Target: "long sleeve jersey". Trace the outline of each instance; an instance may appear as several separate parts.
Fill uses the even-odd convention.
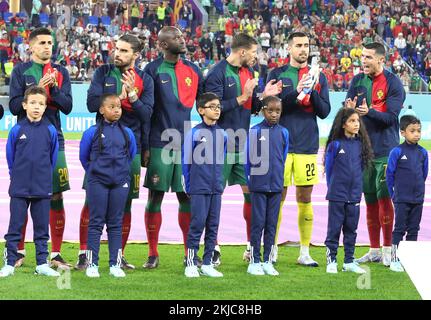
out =
[[[28,62],[16,65],[11,73],[10,88],[10,97],[9,108],[12,114],[17,116],[18,121],[26,117],[26,113],[22,106],[25,90],[30,87],[39,84],[39,82],[47,72],[51,72],[57,70],[56,86],[48,88],[47,86],[46,91],[48,96],[47,105],[44,115],[56,129],[58,134],[59,150],[64,151],[64,137],[61,128],[60,111],[66,115],[70,113],[73,105],[72,101],[71,84],[68,71],[61,65],[48,63],[44,65],[33,62]]]
[[[182,150],[182,172],[185,192],[189,194],[223,194],[224,186],[223,172],[224,162],[227,150],[227,136],[224,130],[217,125],[208,125],[203,122],[193,128],[186,134],[184,144]]]
[[[42,120],[37,122],[30,122],[27,117],[19,121],[10,131],[6,146],[6,155],[11,181],[8,194],[12,197],[21,197],[26,198],[30,197],[39,198],[51,198],[52,194],[52,174],[56,164],[57,156],[59,147],[57,130],[46,118],[42,118]]]
[[[152,78],[139,69],[136,68],[131,70],[135,75],[135,88],[138,98],[135,102],[130,103],[128,98],[121,101],[122,111],[122,115],[119,121],[122,125],[131,129],[134,134],[137,145],[138,152],[140,151],[142,138],[142,124],[149,123],[153,111],[154,99],[154,86]],[[110,64],[100,66],[95,72],[90,86],[88,90],[87,103],[87,107],[90,112],[98,112],[100,105],[100,98],[105,93],[121,94],[123,84],[121,83],[122,76],[121,71],[114,65]],[[97,113],[97,121],[101,120],[101,116]]]
[[[327,186],[327,194],[326,199],[332,201],[338,201],[352,203],[359,203],[361,199],[363,183],[362,176],[363,171],[362,160],[362,143],[359,138],[346,138],[348,137],[333,141],[328,145],[325,157],[325,167]]]
[[[369,109],[368,114],[362,117],[366,128],[370,138],[375,158],[385,157],[388,156],[390,151],[399,144],[399,124],[398,117],[404,102],[406,95],[402,84],[399,78],[394,74],[385,70],[374,78],[372,78],[362,73],[357,75],[353,78],[346,97],[353,100],[357,96],[357,106],[360,106],[365,98]]]
[[[175,130],[171,136],[175,136],[174,140],[178,140],[175,133],[179,132],[181,141],[174,141],[172,147],[176,150],[181,150],[181,145],[183,141],[185,131],[184,127],[190,120],[191,111],[199,95],[203,93],[203,77],[201,72],[197,66],[191,62],[180,58],[177,63],[168,62],[163,58],[159,58],[146,65],[144,71],[154,80],[154,111],[151,119],[151,123],[145,126],[149,128],[149,138],[145,139],[145,147],[151,147],[162,148],[169,143],[169,130]],[[186,132],[190,127],[189,125]]]
[[[425,183],[428,173],[428,153],[424,148],[417,144],[410,144],[404,141],[404,143],[392,149],[389,155],[386,173],[386,181],[390,195],[394,202],[417,203],[421,203],[424,201],[425,187]]]
[[[84,132],[80,144],[80,151],[79,155],[81,163],[86,172],[88,181],[97,181],[107,185],[117,185],[123,183],[129,179],[130,165],[137,151],[136,141],[133,133],[131,129],[123,126],[118,121],[111,123],[102,120],[97,124],[92,126]]]
[[[246,153],[245,174],[250,192],[280,192],[283,190],[284,168],[284,164],[287,157],[289,146],[289,134],[288,130],[279,124],[271,125],[265,120],[251,128],[246,144]]]
[[[289,65],[274,69],[270,72],[267,78],[267,82],[273,80],[282,81],[282,92],[278,95],[282,100],[282,114],[280,120],[280,124],[289,130],[289,153],[304,154],[317,154],[319,146],[319,131],[317,123],[317,117],[324,119],[328,116],[331,110],[328,85],[325,75],[320,73],[319,78],[319,82],[311,93],[311,102],[309,106],[304,106],[297,102],[298,93],[296,88],[299,81],[303,76],[309,72],[309,67],[297,68]]]
[[[261,109],[262,105],[261,101],[257,98],[257,90],[255,89],[251,98],[246,101],[242,106],[238,104],[237,98],[243,94],[244,87],[248,79],[254,79],[254,73],[252,69],[244,67],[239,68],[231,65],[226,60],[222,60],[213,67],[208,73],[205,80],[205,92],[211,92],[217,95],[221,101],[222,111],[220,118],[218,121],[219,126],[226,130],[229,129],[236,131],[242,129],[247,133],[250,127],[250,122],[251,114],[255,114]],[[242,152],[244,146],[236,139],[230,138],[228,142],[228,152]]]

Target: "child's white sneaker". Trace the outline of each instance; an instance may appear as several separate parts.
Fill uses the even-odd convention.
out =
[[[185,276],[189,278],[191,278],[200,277],[199,272],[197,266],[193,265],[194,266],[187,266],[185,269]]]
[[[40,275],[56,277],[60,277],[60,273],[49,267],[50,266],[46,263],[47,264],[38,265],[35,270],[35,274]]]
[[[223,274],[215,269],[212,265],[202,265],[201,270],[201,274],[206,276],[213,277],[223,277]]]
[[[279,274],[279,272],[274,268],[273,264],[269,262],[266,262],[262,264],[262,268],[265,274],[267,275],[278,276]]]
[[[100,276],[98,269],[98,266],[94,264],[90,264],[86,269],[86,276],[92,278],[99,278]]]
[[[386,246],[382,247],[382,262],[384,266],[388,267],[391,265],[392,253],[392,247],[390,246],[384,247]]]
[[[391,262],[390,266],[390,270],[396,272],[404,272],[404,270],[403,266],[402,266],[400,261],[395,261]]]
[[[365,274],[366,272],[365,270],[360,267],[358,263],[354,262],[350,263],[344,263],[343,266],[342,271],[345,272],[353,272],[359,274]]]
[[[265,275],[265,273],[262,267],[261,263],[250,263],[247,270],[247,273],[254,275]]]
[[[126,276],[126,275],[123,270],[122,270],[120,266],[117,266],[115,265],[110,267],[110,270],[109,274],[117,278],[122,278]]]
[[[327,273],[336,274],[338,273],[337,267],[338,267],[337,263],[334,261],[327,264],[326,271]]]
[[[4,265],[4,266],[0,271],[0,278],[5,277],[6,277],[10,276],[14,274],[14,267],[9,265]]]

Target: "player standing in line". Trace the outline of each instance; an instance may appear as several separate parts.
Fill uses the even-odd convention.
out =
[[[140,144],[142,139],[141,134],[143,124],[151,117],[154,100],[154,87],[153,80],[141,70],[135,67],[135,63],[139,56],[141,51],[141,42],[136,36],[127,34],[120,37],[116,44],[114,55],[114,64],[106,64],[96,69],[88,92],[87,103],[87,107],[90,112],[98,112],[100,105],[100,99],[103,94],[110,93],[118,95],[120,98],[122,109],[122,113],[119,123],[124,126],[129,128],[133,131],[137,145],[138,150],[131,164],[130,177],[130,186],[128,198],[125,206],[122,225],[122,249],[123,253],[121,267],[127,269],[132,269],[136,268],[132,264],[128,263],[124,256],[125,247],[129,236],[131,223],[131,212],[132,200],[139,197],[141,161]],[[79,257],[76,268],[82,270],[86,268],[87,262],[86,256],[89,215],[87,201],[81,212],[80,227],[80,246]],[[99,113],[97,119],[101,118]]]
[[[61,256],[60,252],[63,239],[65,224],[65,215],[63,199],[63,192],[70,189],[68,172],[65,155],[65,146],[63,134],[61,128],[60,111],[66,115],[70,113],[72,109],[72,99],[70,78],[67,70],[62,66],[51,63],[53,40],[51,33],[47,28],[39,28],[34,30],[30,33],[29,40],[31,55],[31,61],[15,66],[12,72],[10,87],[10,110],[12,114],[17,116],[19,120],[23,119],[26,113],[22,106],[23,99],[25,90],[30,86],[37,85],[45,89],[48,97],[47,102],[47,108],[44,115],[57,130],[58,134],[59,150],[55,168],[53,174],[53,195],[51,200],[50,221],[51,240],[52,244],[50,261],[51,265],[58,268],[67,269],[71,267]],[[19,267],[23,262],[25,254],[24,246],[26,223],[25,223],[22,230],[22,238],[18,248],[18,257],[16,266]]]
[[[285,166],[284,186],[276,235],[276,244],[278,237],[278,232],[282,217],[282,210],[286,195],[288,186],[292,185],[292,177],[296,190],[296,199],[298,207],[298,225],[300,237],[300,255],[298,259],[298,263],[306,266],[317,267],[318,263],[312,259],[309,252],[313,223],[313,212],[311,197],[314,185],[318,184],[317,156],[319,145],[319,132],[316,118],[325,119],[329,114],[331,109],[329,97],[328,83],[323,73],[314,74],[316,80],[313,84],[313,79],[308,75],[309,69],[307,63],[309,55],[309,39],[307,35],[301,32],[294,32],[287,38],[290,57],[289,64],[272,70],[268,76],[268,82],[273,80],[282,81],[282,93],[278,96],[282,99],[283,111],[279,123],[289,130],[289,151]],[[310,90],[310,103],[298,101],[298,96],[304,90]],[[273,260],[277,261],[278,250],[276,245]]]
[[[144,70],[154,80],[154,95],[155,101],[153,115],[151,119],[149,134],[145,142],[149,147],[144,156],[144,163],[148,163],[144,185],[149,189],[148,200],[145,213],[145,221],[149,250],[148,259],[143,267],[149,269],[157,268],[159,261],[159,254],[157,249],[159,233],[162,221],[161,205],[165,192],[171,191],[176,193],[179,202],[178,221],[183,234],[184,248],[186,257],[186,242],[191,218],[190,201],[183,189],[181,181],[182,174],[181,161],[181,147],[184,137],[184,127],[190,119],[190,114],[197,98],[203,91],[203,78],[200,70],[195,64],[180,57],[180,55],[186,53],[185,41],[183,35],[179,29],[174,27],[163,27],[158,35],[159,50],[163,51],[163,57],[157,59],[148,64]],[[169,142],[169,137],[173,137],[173,141]]]
[[[249,261],[250,257],[251,211],[252,205],[244,171],[244,147],[250,124],[251,114],[256,114],[262,106],[261,100],[267,96],[280,94],[281,88],[281,82],[277,83],[273,81],[267,84],[261,98],[258,98],[256,89],[257,81],[252,68],[257,61],[257,52],[258,42],[253,38],[243,32],[234,36],[231,48],[232,51],[228,58],[217,63],[209,72],[205,80],[205,91],[215,93],[221,100],[223,111],[218,123],[228,134],[228,152],[224,169],[225,185],[240,185],[244,196],[243,215],[246,222],[247,240],[248,244],[243,256],[245,260]],[[220,249],[217,244],[213,257],[213,264],[220,265]]]
[[[370,251],[356,261],[359,263],[372,262],[381,262],[386,266],[390,266],[391,260],[391,252],[394,211],[386,182],[386,170],[389,152],[399,144],[399,126],[398,117],[405,98],[405,91],[399,78],[394,74],[384,69],[385,63],[385,47],[379,43],[365,44],[362,53],[362,62],[363,72],[353,78],[346,97],[346,107],[355,108],[361,116],[370,138],[374,154],[373,164],[364,171],[364,183],[363,188],[367,209],[367,223],[370,241]],[[380,229],[383,234],[383,255],[380,250]]]

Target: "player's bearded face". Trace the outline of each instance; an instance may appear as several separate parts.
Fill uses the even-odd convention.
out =
[[[301,64],[307,62],[309,55],[309,41],[308,37],[295,37],[294,39],[293,37],[291,44],[289,44],[289,51],[291,56],[296,62]]]
[[[251,45],[253,46],[249,49],[243,49],[241,60],[241,66],[246,67],[252,67],[256,64],[257,60],[257,45]]]
[[[49,35],[40,35],[36,37],[36,39],[32,41],[30,48],[32,52],[32,54],[40,60],[47,61],[49,61],[52,55],[53,41],[51,36]]]
[[[114,63],[116,67],[125,67],[130,66],[134,64],[134,54],[132,49],[131,44],[128,43],[124,41],[119,40],[117,42],[114,54]]]

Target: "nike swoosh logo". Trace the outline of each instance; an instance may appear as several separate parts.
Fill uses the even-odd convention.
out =
[[[30,86],[35,84],[34,83],[26,83],[26,86]]]
[[[165,84],[169,82],[169,80],[164,80],[166,81],[162,80],[162,82],[161,80],[162,84]]]
[[[229,87],[231,87],[236,84],[234,83],[228,84]]]
[[[116,84],[110,84],[106,83],[105,86],[108,87],[114,86]]]
[[[283,83],[283,88],[291,86],[290,84],[284,85]]]
[[[363,95],[363,93],[358,93],[357,96],[359,96]]]
[[[310,181],[314,178],[308,178],[305,180]]]

